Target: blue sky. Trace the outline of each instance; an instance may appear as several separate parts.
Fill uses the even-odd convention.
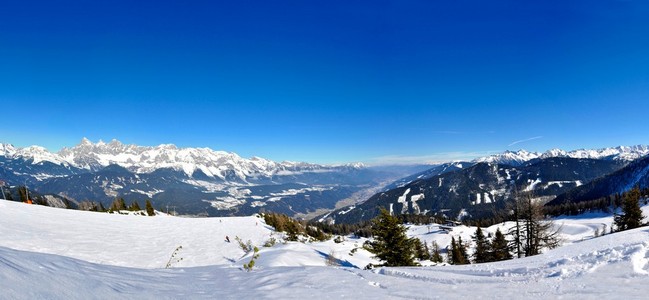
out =
[[[205,147],[272,159],[331,163],[352,162],[426,162],[468,158],[506,150],[544,151],[551,148],[578,149],[649,143],[649,37],[649,1],[382,1],[329,1],[150,1],[56,1],[3,1],[0,5],[0,102],[4,111],[0,123],[0,141],[20,146],[41,145],[52,151],[77,144],[85,136],[93,141],[117,139],[128,144],[151,145],[170,143],[183,147]]]

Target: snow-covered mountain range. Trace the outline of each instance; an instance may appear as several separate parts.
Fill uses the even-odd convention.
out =
[[[558,149],[554,149],[543,152],[530,152],[525,150],[511,151],[505,151],[505,152],[475,159],[474,162],[485,162],[517,166],[532,160],[549,158],[554,157],[563,157],[587,159],[595,159],[618,160],[629,162],[649,154],[649,146],[645,145],[636,145],[634,146],[622,146],[589,150],[585,149],[581,149],[569,151]]]
[[[84,203],[90,201],[107,205],[118,196],[130,201],[141,201],[151,199],[154,205],[178,207],[177,211],[184,214],[231,215],[249,215],[265,209],[290,215],[305,214],[318,209],[331,209],[339,202],[364,189],[372,188],[384,182],[389,182],[410,173],[401,173],[396,170],[375,170],[360,163],[341,165],[324,165],[300,162],[277,162],[257,157],[246,159],[234,153],[203,148],[181,148],[168,144],[151,147],[124,144],[116,140],[106,143],[102,141],[94,143],[85,138],[76,146],[53,153],[38,145],[20,149],[8,144],[0,144],[0,180],[13,187],[11,192],[18,199],[17,186],[28,185],[33,192],[64,197],[75,207],[89,206]]]
[[[53,153],[40,146],[34,146],[23,148],[17,148],[9,144],[0,144],[0,156],[11,158],[22,158],[36,164],[43,162],[48,162],[63,166],[70,166],[91,171],[95,171],[113,164],[119,165],[135,173],[150,173],[157,170],[168,168],[183,172],[190,177],[199,172],[209,177],[225,180],[237,179],[244,182],[252,178],[292,175],[303,172],[324,172],[337,168],[364,168],[363,164],[357,163],[339,166],[329,166],[299,162],[276,162],[259,157],[243,158],[235,153],[222,151],[217,151],[207,148],[179,148],[172,144],[164,144],[152,147],[123,144],[116,139],[108,143],[101,141],[93,143],[84,137],[81,143],[71,148],[64,148],[57,153]]]
[[[0,155],[9,158],[22,158],[34,164],[48,162],[62,166],[68,166],[93,171],[115,164],[135,173],[150,173],[156,170],[168,168],[183,172],[189,176],[199,172],[209,177],[224,179],[234,177],[243,181],[249,178],[267,177],[289,175],[302,172],[321,172],[342,167],[359,169],[365,167],[361,162],[339,166],[329,166],[300,162],[277,162],[258,157],[243,158],[233,152],[217,151],[207,148],[179,148],[172,144],[164,144],[156,146],[126,145],[115,139],[107,143],[102,141],[94,143],[84,137],[79,144],[70,148],[64,148],[56,154],[40,146],[17,148],[10,144],[0,144]],[[525,150],[509,151],[475,159],[474,163],[485,162],[517,166],[532,160],[554,157],[564,157],[631,161],[649,154],[649,145],[637,145],[635,146],[622,146],[590,150],[582,149],[569,151],[554,149],[543,152],[530,152]]]
[[[554,196],[564,191],[554,190],[557,185],[564,189],[587,183],[587,174],[598,172],[595,177],[604,175],[636,158],[649,154],[649,146],[623,146],[605,149],[564,151],[555,149],[546,152],[510,151],[464,163],[450,163],[434,166],[430,169],[416,174],[355,164],[333,166],[292,162],[277,162],[257,157],[246,159],[234,153],[203,148],[180,148],[170,144],[155,146],[126,145],[116,140],[106,143],[102,141],[94,143],[84,138],[78,145],[53,153],[42,147],[36,146],[17,148],[9,144],[0,144],[0,179],[13,186],[28,185],[36,192],[59,195],[77,203],[85,200],[96,201],[107,205],[116,197],[125,197],[128,201],[150,199],[156,204],[177,206],[182,213],[217,215],[248,215],[265,209],[288,214],[307,214],[319,209],[333,209],[335,205],[364,190],[376,191],[379,186],[385,191],[407,186],[412,181],[430,180],[436,176],[457,176],[445,175],[483,163],[502,165],[503,170],[513,167],[509,176],[525,169],[523,167],[552,158],[579,159],[594,159],[613,164],[582,170],[582,166],[589,166],[590,162],[563,162],[558,164],[564,171],[552,171],[557,174],[520,176],[521,180],[541,181],[549,183],[562,182],[551,186],[534,184],[543,189],[540,194],[551,191]],[[492,200],[504,183],[496,178],[493,189],[485,189],[488,184],[465,189],[467,193],[460,193],[462,184],[449,186],[451,180],[432,179],[429,185],[434,189],[442,188],[467,201],[480,202],[486,192]],[[492,177],[469,170],[466,178],[457,182],[474,182]],[[425,196],[428,202],[445,193],[439,192]],[[398,202],[404,191],[394,194],[393,200]],[[571,174],[577,171],[580,176],[573,178]],[[456,205],[447,204],[445,208]]]

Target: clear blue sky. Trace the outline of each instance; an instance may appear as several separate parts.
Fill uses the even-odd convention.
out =
[[[4,1],[0,2],[0,141],[20,146],[41,145],[52,151],[77,144],[84,136],[94,141],[116,139],[128,144],[153,145],[170,142],[181,147],[205,147],[272,159],[329,163],[350,162],[427,161],[467,158],[493,151],[595,148],[649,143],[649,1],[232,1]]]

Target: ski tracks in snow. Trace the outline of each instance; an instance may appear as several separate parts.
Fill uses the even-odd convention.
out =
[[[386,287],[382,285],[378,282],[368,280],[366,277],[359,273],[358,269],[350,269],[344,268],[346,269],[342,269],[355,275],[361,279],[362,280],[367,282],[370,286],[377,287],[382,289],[386,289]]]

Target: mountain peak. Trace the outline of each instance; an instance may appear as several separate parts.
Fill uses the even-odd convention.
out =
[[[507,150],[501,153],[475,159],[474,162],[487,162],[512,165],[517,166],[531,160],[540,158],[563,157],[590,159],[606,159],[627,161],[631,161],[649,154],[649,146],[643,145],[637,145],[633,146],[622,146],[589,150],[585,149],[580,149],[569,151],[562,150],[557,148],[549,150],[543,153],[531,152],[523,149],[516,151]]]
[[[16,152],[16,148],[11,144],[6,144],[0,143],[0,155],[7,156],[13,156]]]
[[[13,156],[18,155],[27,159],[33,158],[35,162],[48,161],[61,165],[69,165],[79,168],[90,170],[99,170],[114,163],[135,173],[150,173],[160,169],[169,168],[186,173],[190,177],[197,171],[209,177],[230,181],[232,180],[244,182],[249,178],[266,177],[270,178],[288,170],[292,172],[310,172],[316,170],[333,168],[327,166],[305,163],[279,163],[258,157],[250,159],[244,159],[234,152],[218,151],[207,148],[179,148],[173,144],[164,144],[153,146],[126,145],[116,139],[106,143],[101,140],[95,144],[88,139],[84,137],[79,144],[71,148],[64,148],[57,153],[52,153],[41,147],[33,147],[13,150],[11,146],[3,146],[0,150],[0,154],[9,153]]]
[[[80,145],[93,145],[93,144],[88,138],[84,137],[83,137],[79,144]],[[101,140],[99,141],[103,143]]]

